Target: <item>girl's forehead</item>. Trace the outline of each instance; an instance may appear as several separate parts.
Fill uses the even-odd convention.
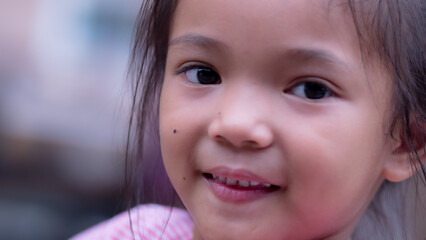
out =
[[[338,13],[346,16],[350,16],[350,9],[349,2],[354,2],[356,1],[338,0],[277,0],[263,1],[249,0],[243,1],[239,0],[235,1],[218,0],[214,1],[204,0],[179,0],[177,6],[177,10],[188,12],[197,11],[202,15],[206,14],[208,15],[212,14],[218,16],[226,16],[226,15],[238,17],[244,20],[257,19],[261,19],[265,20],[269,19],[286,17],[289,11],[300,16],[325,16],[332,17]]]
[[[202,0],[181,0],[178,4],[172,23],[172,36],[175,32],[176,28],[179,29],[182,24],[185,27],[198,27],[197,31],[210,31],[212,32],[226,29],[245,37],[250,37],[248,40],[258,37],[265,41],[270,40],[270,31],[281,33],[290,30],[296,30],[302,32],[323,33],[326,29],[328,34],[338,34],[344,29],[348,29],[355,33],[353,21],[348,4],[344,4],[346,1],[314,0],[281,0],[259,1],[254,0],[240,1],[214,0],[216,1]],[[208,26],[208,29],[201,29]]]
[[[300,49],[305,49],[305,56],[322,56],[324,60],[334,60],[343,62],[352,61],[360,57],[358,39],[352,17],[346,4],[341,1],[295,0],[282,0],[260,1],[253,0],[241,1],[217,0],[213,1],[205,0],[180,0],[172,22],[169,46],[174,46],[178,43],[192,42],[201,47],[215,47],[225,51],[248,51],[253,54],[257,50],[262,51],[264,56],[268,51],[275,53],[286,51],[299,52]],[[347,54],[349,49],[352,54]],[[181,41],[183,40],[195,40],[193,41]]]

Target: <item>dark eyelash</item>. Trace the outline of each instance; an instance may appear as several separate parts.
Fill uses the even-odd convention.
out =
[[[193,65],[191,65],[185,66],[180,69],[176,72],[176,75],[179,75],[193,69],[200,68],[211,68],[203,65],[195,64]]]

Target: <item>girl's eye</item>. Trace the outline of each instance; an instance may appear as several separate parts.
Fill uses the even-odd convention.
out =
[[[191,83],[198,84],[206,85],[211,84],[219,84],[221,83],[221,79],[218,73],[212,69],[207,67],[191,67],[184,69],[180,72],[185,74],[187,78]]]
[[[303,82],[290,89],[289,92],[290,93],[302,98],[306,98],[309,99],[316,100],[328,97],[334,96],[334,94],[330,89],[323,85],[319,83],[313,82]]]

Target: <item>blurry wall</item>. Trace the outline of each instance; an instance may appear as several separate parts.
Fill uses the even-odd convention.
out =
[[[90,226],[123,210],[119,197],[123,176],[123,152],[128,114],[127,88],[125,78],[133,25],[141,1],[133,0],[2,0],[0,6],[0,239],[64,239]]]

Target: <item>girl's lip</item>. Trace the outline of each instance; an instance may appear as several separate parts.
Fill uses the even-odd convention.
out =
[[[207,183],[208,187],[217,198],[224,202],[235,203],[243,203],[250,202],[261,199],[272,193],[281,189],[280,187],[266,183],[261,183],[257,182],[253,185],[254,181],[241,180],[241,179],[238,180],[230,178],[222,177],[218,177],[212,174],[207,173],[203,173],[203,176]]]
[[[244,169],[233,169],[228,167],[222,166],[221,166],[209,170],[202,173],[205,174],[209,174],[220,177],[233,179],[236,180],[242,180],[246,181],[255,182],[267,185],[273,185],[279,187],[281,187],[279,185],[275,184],[268,180],[263,178],[248,170]]]
[[[281,187],[273,184],[269,181],[247,170],[241,169],[233,169],[226,167],[218,167],[202,173],[204,178],[207,182],[210,190],[213,192],[216,197],[225,202],[237,203],[248,202],[260,199],[271,193],[281,189]]]

